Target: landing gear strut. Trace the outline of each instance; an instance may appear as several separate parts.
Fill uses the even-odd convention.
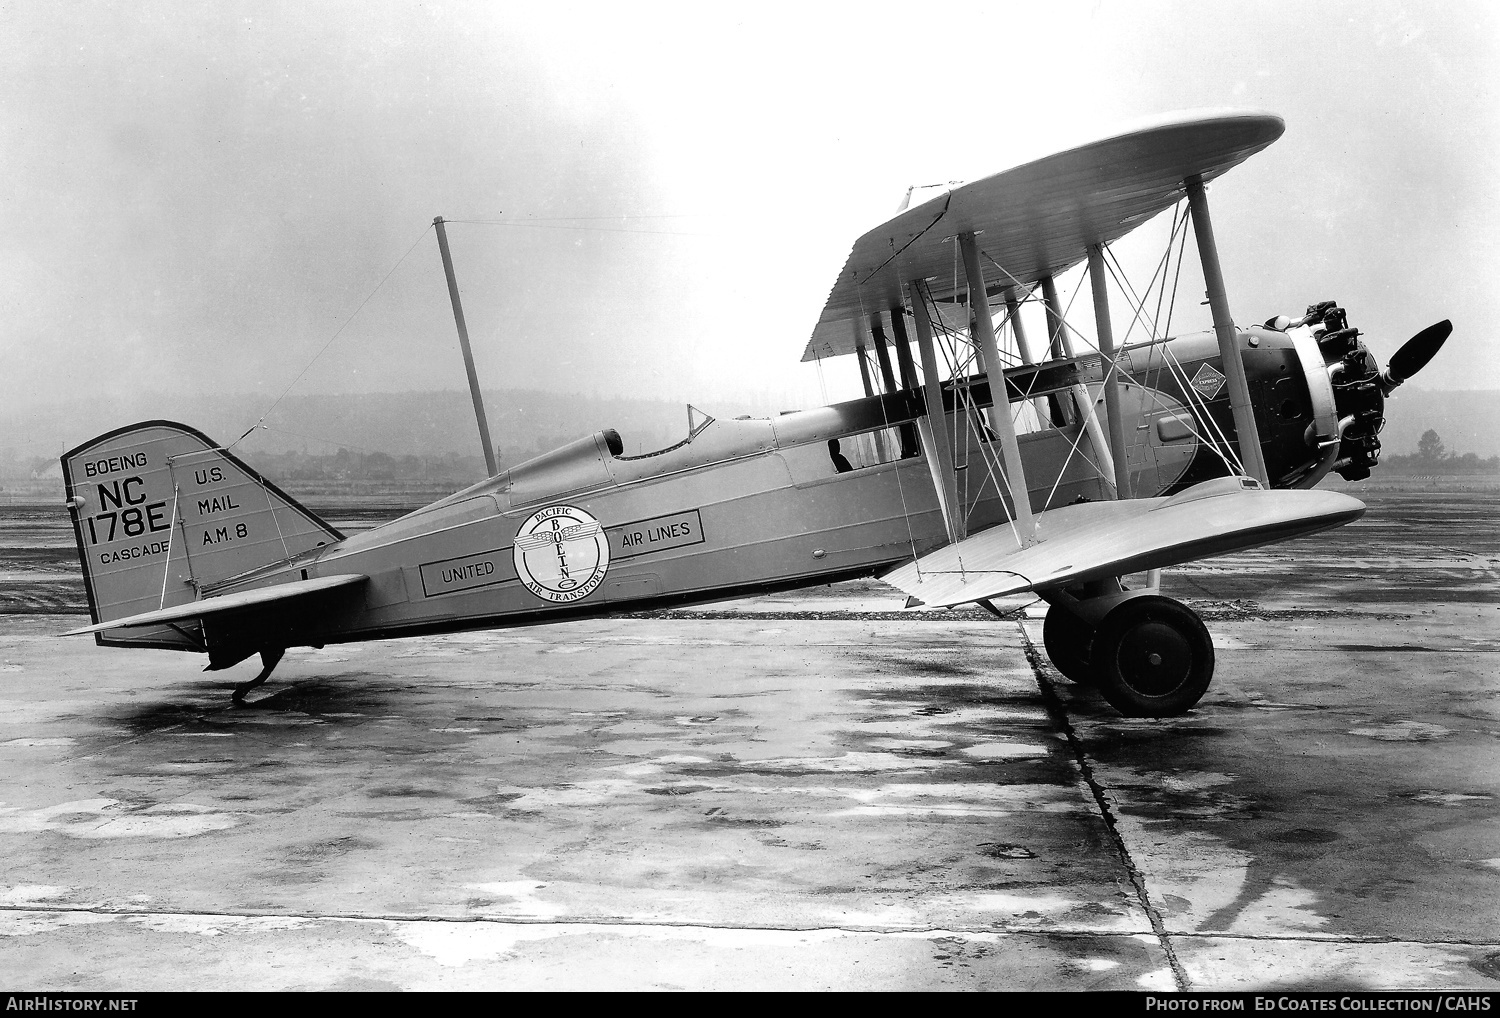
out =
[[[236,686],[232,695],[232,703],[242,703],[246,694],[251,690],[265,683],[268,678],[285,653],[285,649],[262,650],[260,654],[263,667],[260,673],[250,681]]]
[[[1043,632],[1045,650],[1058,670],[1078,684],[1096,686],[1105,700],[1127,717],[1167,717],[1185,713],[1199,701],[1212,679],[1215,661],[1211,637],[1199,617],[1182,603],[1159,595],[1142,593],[1117,602],[1092,628],[1086,619],[1057,603],[1048,610]]]

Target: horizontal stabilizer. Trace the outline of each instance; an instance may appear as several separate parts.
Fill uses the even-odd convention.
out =
[[[369,577],[359,574],[339,574],[296,581],[209,597],[163,609],[112,620],[59,634],[65,636],[93,634],[115,629],[159,625],[191,619],[199,619],[214,614],[293,600],[322,592],[365,582]]]
[[[920,557],[880,578],[933,609],[1028,591],[1063,588],[1092,580],[1163,567],[1286,540],[1346,524],[1364,514],[1365,504],[1343,493],[1321,490],[1264,490],[1241,478],[1221,478],[1203,482],[1172,497],[1090,502],[1057,508],[1039,515],[1036,544],[1022,549],[1010,525],[995,527]]]

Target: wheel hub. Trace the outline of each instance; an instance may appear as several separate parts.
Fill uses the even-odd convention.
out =
[[[1145,621],[1131,628],[1121,642],[1118,659],[1121,672],[1135,689],[1148,696],[1163,696],[1174,691],[1187,679],[1192,669],[1193,655],[1190,643],[1175,627],[1156,621]]]

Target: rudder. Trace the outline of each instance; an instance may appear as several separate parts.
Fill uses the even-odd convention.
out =
[[[98,623],[192,601],[230,579],[342,539],[343,535],[200,432],[178,423],[152,420],[104,434],[62,455],[62,468],[93,622]],[[202,651],[207,648],[196,625],[163,626],[97,633],[98,643]]]

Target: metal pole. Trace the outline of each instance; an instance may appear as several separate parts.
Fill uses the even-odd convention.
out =
[[[950,445],[951,439],[944,409],[941,387],[942,382],[935,353],[932,330],[926,306],[927,289],[924,281],[918,279],[910,282],[918,348],[922,359],[926,416],[919,421],[919,429],[927,441],[929,465],[950,541],[957,542],[966,536],[965,518],[958,508],[956,477]]]
[[[1247,474],[1256,478],[1265,488],[1269,485],[1244,366],[1231,316],[1202,179],[1196,175],[1186,180],[1188,199],[1208,297],[1230,400],[1242,464]]]
[[[1088,248],[1088,262],[1099,347],[1103,363],[1103,382],[1110,452],[1113,460],[1113,469],[1117,498],[1130,498],[1132,490],[1129,480],[1127,452],[1119,393],[1114,341],[1107,294],[1107,277],[1100,246],[1092,243]]]
[[[1007,472],[1007,481],[1019,530],[1018,541],[1024,547],[1030,545],[1034,539],[1035,525],[1024,468],[1011,415],[1003,364],[999,356],[975,235],[971,231],[959,234],[959,242],[970,294],[970,307],[985,365],[985,372],[991,394],[990,425],[999,438]]]
[[[445,273],[475,412],[488,474],[494,476],[499,473],[494,453],[466,326],[446,235],[444,219],[440,216],[433,219]]]

